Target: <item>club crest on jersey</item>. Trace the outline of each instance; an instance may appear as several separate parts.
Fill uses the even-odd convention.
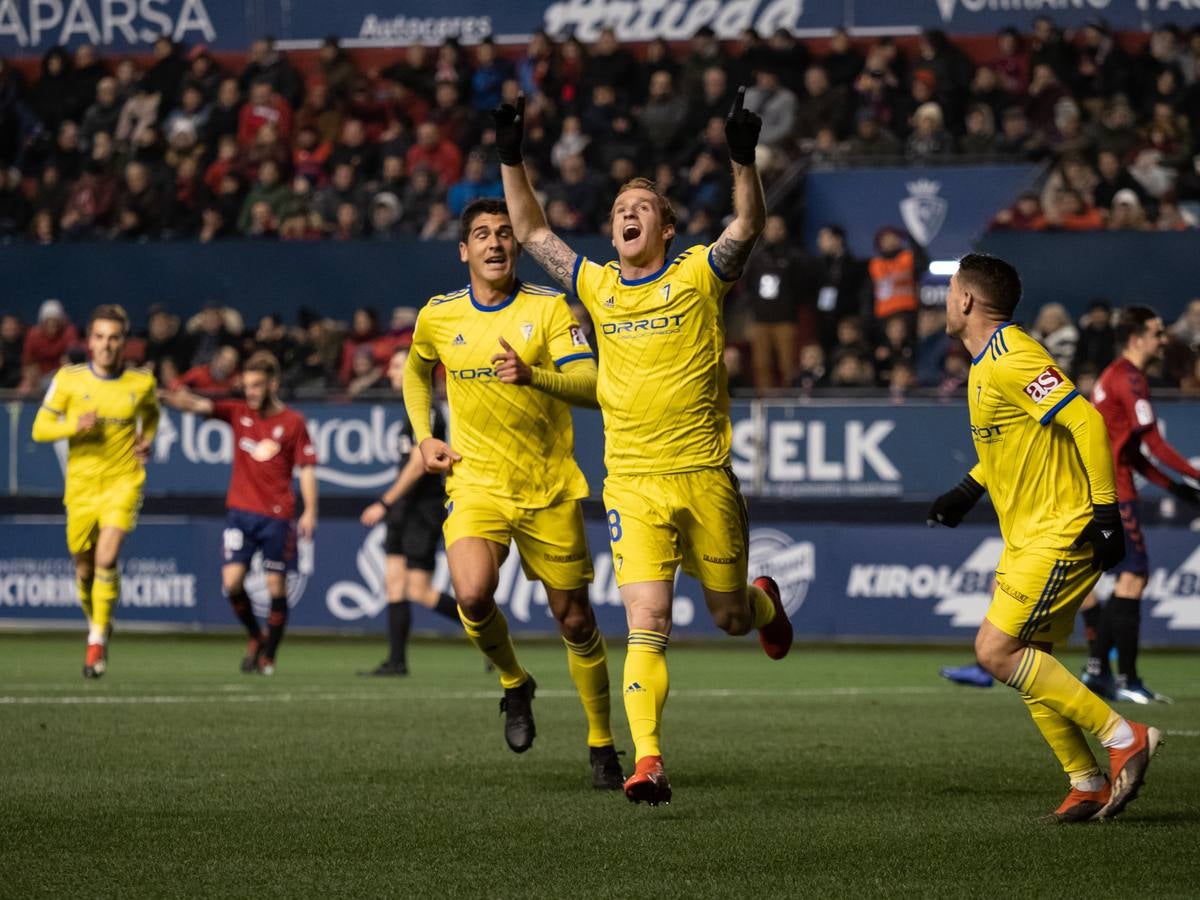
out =
[[[278,425],[273,428],[272,437],[277,441],[281,440],[283,433],[283,427]]]
[[[454,346],[464,346],[466,342],[462,334],[460,333],[453,339],[452,344]]]
[[[1036,403],[1040,403],[1058,387],[1064,383],[1066,378],[1051,364],[1033,380],[1025,386],[1024,390]]]
[[[252,427],[254,421],[249,417],[243,415],[240,419],[240,424],[244,427]]]
[[[527,342],[531,339],[534,329],[533,324],[526,322],[521,324],[521,332],[526,342]]]
[[[282,449],[280,444],[270,439],[255,441],[247,437],[239,439],[239,447],[251,456],[256,462],[265,462],[275,457]]]

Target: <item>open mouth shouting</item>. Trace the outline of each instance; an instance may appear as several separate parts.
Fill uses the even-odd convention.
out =
[[[633,241],[642,235],[642,228],[639,222],[635,221],[626,221],[622,227],[621,232],[622,239],[627,242]]]

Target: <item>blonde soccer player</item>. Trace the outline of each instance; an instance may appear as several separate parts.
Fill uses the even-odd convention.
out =
[[[1136,797],[1161,737],[1158,729],[1122,718],[1056,659],[1052,650],[1072,634],[1076,612],[1103,572],[1121,563],[1126,551],[1109,442],[1103,419],[1040,345],[1011,320],[1022,292],[1019,275],[1008,262],[983,254],[967,254],[952,277],[946,300],[948,334],[962,340],[973,361],[968,382],[969,425],[979,461],[959,484],[936,500],[927,515],[929,524],[956,527],[985,491],[991,495],[1005,546],[997,567],[993,598],[975,640],[976,658],[985,671],[1019,691],[1036,725],[1058,759],[1071,784],[1066,798],[1047,819],[1065,824],[1115,817]],[[1085,736],[1090,732],[1108,751],[1111,782],[1095,759]]]
[[[90,362],[61,367],[53,377],[33,424],[32,439],[39,442],[68,441],[64,496],[67,524],[67,545],[75,564],[78,596],[89,626],[83,674],[85,678],[100,678],[105,672],[114,611],[120,597],[119,557],[124,541],[135,527],[142,500],[145,470],[159,419],[155,379],[150,370],[124,367],[124,349],[130,323],[123,307],[107,303],[93,310],[86,335]]]
[[[611,211],[612,242],[619,258],[605,266],[579,256],[551,231],[522,164],[523,98],[494,112],[504,188],[518,241],[559,284],[579,297],[595,322],[600,362],[596,396],[604,415],[606,479],[604,493],[615,572],[630,626],[622,692],[635,747],[636,770],[623,787],[631,802],[669,803],[672,789],[662,761],[659,732],[668,689],[666,653],[670,631],[674,579],[679,566],[699,580],[715,623],[730,635],[743,635],[756,628],[764,649],[773,660],[787,655],[793,635],[774,580],[763,576],[748,585],[748,522],[744,501],[731,467],[727,380],[723,365],[724,333],[721,302],[744,267],[767,216],[762,186],[754,162],[761,119],[744,108],[741,88],[725,126],[732,163],[734,218],[715,243],[668,254],[677,226],[670,202],[647,179],[634,179],[620,188]]]
[[[467,287],[431,298],[418,317],[403,385],[404,401],[427,471],[446,474],[447,515],[443,528],[449,568],[462,623],[469,638],[493,664],[504,690],[505,736],[509,748],[518,754],[530,749],[536,734],[532,705],[537,684],[518,659],[504,614],[494,601],[500,569],[514,540],[527,578],[541,581],[567,650],[568,669],[584,708],[594,788],[620,789],[624,779],[611,734],[607,651],[587,595],[593,572],[580,503],[589,487],[575,460],[570,404],[595,406],[596,370],[595,358],[560,291],[521,282],[516,275],[518,247],[504,202],[481,198],[468,205],[461,216],[459,253],[470,274]],[[431,373],[439,362],[446,368],[451,443],[431,434]]]

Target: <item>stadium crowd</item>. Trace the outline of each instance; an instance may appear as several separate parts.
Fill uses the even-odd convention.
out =
[[[730,187],[722,123],[737,85],[750,85],[746,104],[764,117],[759,165],[769,185],[811,167],[882,162],[1044,161],[1050,169],[1043,186],[996,215],[994,229],[1175,229],[1193,227],[1200,211],[1200,157],[1192,143],[1200,128],[1200,32],[1161,27],[1132,55],[1099,19],[1067,36],[1048,17],[1038,17],[1030,34],[1000,31],[988,59],[974,59],[941,32],[925,32],[909,55],[887,36],[859,42],[838,31],[820,56],[785,30],[724,43],[702,28],[682,54],[660,40],[631,53],[607,30],[594,45],[537,34],[512,57],[491,43],[409,47],[381,68],[365,68],[331,36],[306,76],[266,37],[254,42],[239,70],[226,70],[204,46],[184,48],[160,37],[150,61],[100,58],[90,46],[50,49],[35,80],[0,59],[0,241],[159,240],[456,239],[456,216],[474,197],[501,194],[488,110],[522,92],[528,97],[525,157],[553,228],[563,236],[603,232],[615,188],[634,174],[651,173],[681,213],[681,244],[712,240],[729,211]],[[734,389],[886,388],[900,396],[916,386],[952,392],[965,382],[966,364],[941,336],[938,314],[918,302],[926,255],[904,232],[883,221],[870,258],[856,259],[836,223],[821,229],[817,253],[806,254],[787,233],[798,224],[792,211],[773,219],[730,305],[728,365]],[[364,309],[344,328],[315,311],[290,324],[271,317],[254,327],[220,304],[180,318],[181,310],[158,309],[146,325],[147,358],[165,381],[191,376],[228,389],[238,365],[232,354],[271,344],[284,361],[289,389],[362,392],[382,380],[377,342],[403,339],[413,311],[400,311],[386,324]],[[57,360],[76,340],[69,326],[47,340],[45,326],[4,317],[1,386],[36,390],[30,359]],[[1074,324],[1048,306],[1037,315],[1038,334],[1064,345],[1072,329],[1085,349],[1097,312]],[[1162,382],[1186,386],[1196,380],[1180,352]],[[1062,351],[1082,376],[1098,362]]]

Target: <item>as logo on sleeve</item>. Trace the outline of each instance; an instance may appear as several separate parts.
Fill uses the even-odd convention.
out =
[[[577,326],[570,326],[569,332],[572,346],[583,347],[588,347],[588,342],[581,329]]]
[[[1058,387],[1065,383],[1065,378],[1054,365],[1050,365],[1032,381],[1025,386],[1024,390],[1036,403],[1040,403]]]

